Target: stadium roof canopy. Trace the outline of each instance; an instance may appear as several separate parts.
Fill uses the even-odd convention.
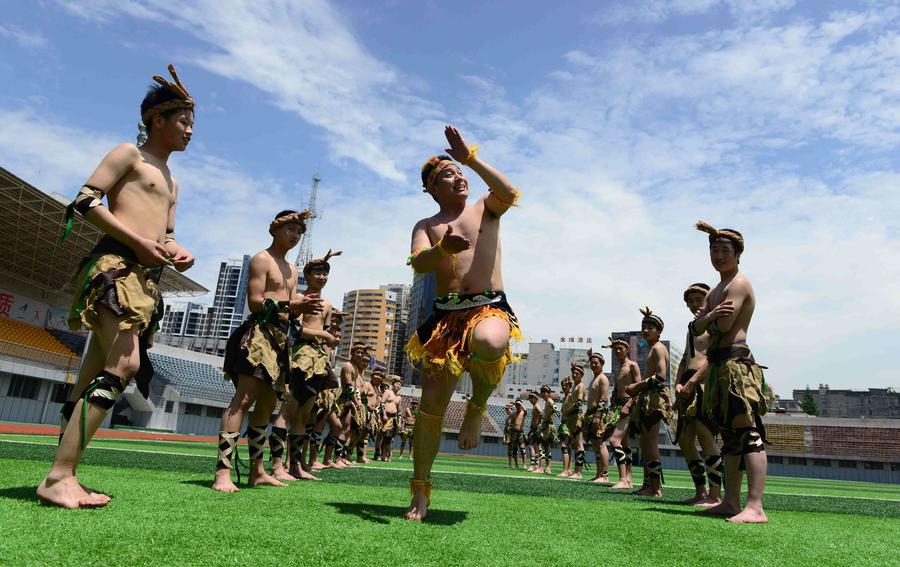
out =
[[[73,292],[72,279],[83,257],[87,256],[102,235],[101,231],[77,215],[70,236],[64,244],[59,243],[67,204],[47,195],[0,166],[0,194],[4,197],[0,208],[0,286],[9,290],[55,306],[64,307],[70,303]],[[159,286],[164,294],[197,295],[209,292],[203,286],[171,268],[165,268]]]

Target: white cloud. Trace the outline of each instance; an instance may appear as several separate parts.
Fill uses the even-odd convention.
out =
[[[48,41],[43,35],[38,32],[27,30],[11,24],[0,24],[0,37],[5,37],[11,39],[23,47],[28,48],[42,48],[48,46]]]
[[[236,1],[223,4],[212,0],[188,3],[158,0],[140,4],[115,0],[63,2],[74,14],[104,22],[118,15],[154,21],[164,20],[199,39],[212,49],[192,57],[192,63],[227,78],[246,82],[271,95],[273,103],[283,110],[297,114],[309,123],[322,128],[335,160],[353,159],[390,181],[406,180],[403,170],[417,160],[410,151],[409,141],[423,141],[421,126],[442,117],[440,106],[418,97],[404,87],[404,78],[396,69],[372,56],[355,37],[341,14],[324,1],[293,2],[279,1],[265,3]]]

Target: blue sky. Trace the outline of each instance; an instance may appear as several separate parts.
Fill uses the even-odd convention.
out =
[[[521,188],[523,205],[503,219],[504,270],[508,292],[529,340],[585,335],[597,339],[639,326],[639,307],[649,305],[666,320],[666,338],[681,343],[688,316],[680,295],[691,281],[715,282],[703,235],[691,229],[697,218],[740,229],[748,240],[741,266],[756,288],[759,305],[749,339],[778,394],[826,381],[833,387],[898,386],[898,376],[884,351],[900,338],[898,221],[900,214],[900,82],[900,6],[895,2],[689,0],[604,2],[501,2],[187,2],[111,0],[5,2],[0,40],[0,164],[46,191],[72,195],[111,146],[135,139],[139,101],[154,75],[172,61],[199,104],[192,148],[169,162],[183,189],[176,233],[199,259],[190,276],[212,288],[219,262],[267,246],[266,225],[275,210],[304,205],[311,175],[320,168],[323,221],[315,227],[314,249],[342,249],[326,294],[339,303],[344,290],[412,280],[405,263],[411,226],[435,209],[417,181],[420,162],[443,148],[442,125],[451,121]]]

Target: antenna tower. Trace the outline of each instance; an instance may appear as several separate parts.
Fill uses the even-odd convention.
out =
[[[295,261],[295,265],[302,276],[302,270],[304,265],[313,259],[311,243],[312,230],[317,219],[313,218],[308,221],[306,230],[302,236],[300,241],[298,253]],[[310,191],[309,200],[306,208],[318,217],[318,212],[316,208],[316,202],[317,188],[321,178],[317,169],[316,173],[312,178],[312,183]]]

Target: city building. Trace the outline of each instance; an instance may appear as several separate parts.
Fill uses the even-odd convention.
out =
[[[373,354],[376,365],[383,367],[389,373],[395,373],[391,367],[391,360],[395,320],[398,308],[397,303],[397,293],[384,289],[356,289],[344,294],[342,311],[347,313],[342,324],[342,337],[338,353],[349,353],[351,345],[356,342],[362,342],[374,348]]]
[[[405,343],[432,312],[434,299],[436,295],[436,280],[433,273],[423,274],[414,272],[413,281],[409,294],[409,313],[406,328],[406,337],[403,343]],[[414,384],[421,385],[421,374],[419,370],[406,362],[403,375],[405,384]]]
[[[410,312],[411,285],[405,284],[386,284],[378,288],[394,293],[396,297],[396,310],[391,341],[392,345],[389,364],[390,372],[404,378],[406,377],[405,369],[407,365],[405,353],[405,346],[408,339],[408,324]]]
[[[793,389],[793,400],[799,404],[808,391],[815,402],[821,417],[876,418],[900,418],[900,394],[892,388],[870,388],[866,391],[830,389],[828,384],[820,384],[818,389],[809,390],[805,389]]]

